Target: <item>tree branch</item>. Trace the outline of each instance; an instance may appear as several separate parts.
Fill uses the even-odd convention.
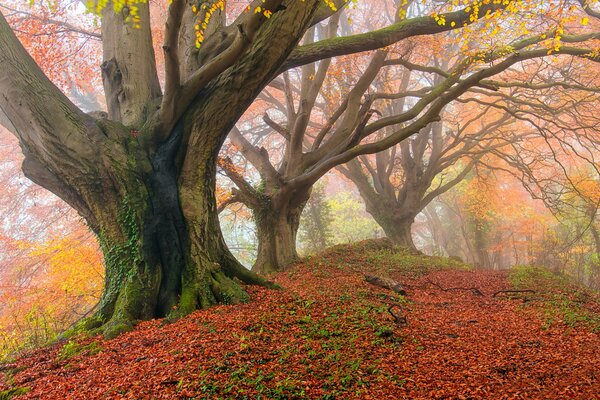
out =
[[[280,69],[282,71],[327,58],[379,49],[393,44],[409,37],[434,34],[453,30],[455,26],[461,27],[476,22],[470,19],[471,14],[466,7],[458,11],[442,14],[438,17],[446,19],[445,25],[440,25],[434,17],[430,16],[407,19],[389,26],[385,28],[362,34],[323,40],[312,44],[298,47],[294,50]],[[479,5],[479,15],[485,15],[488,11],[492,12],[503,9],[514,1],[507,1],[502,4],[492,3]]]
[[[24,20],[28,18],[40,21],[45,24],[54,25],[59,26],[63,28],[67,31],[77,33],[97,39],[101,39],[102,35],[99,33],[87,30],[76,26],[67,22],[45,17],[28,12],[20,10],[15,9],[4,4],[0,3],[0,7],[5,9],[13,13],[24,15],[25,17],[20,19]]]
[[[168,8],[167,19],[165,25],[165,37],[163,46],[163,50],[165,61],[165,88],[162,100],[161,109],[165,113],[172,114],[168,116],[164,115],[164,119],[173,120],[174,116],[175,97],[179,94],[181,83],[179,56],[179,34],[186,1],[184,0],[172,0]]]

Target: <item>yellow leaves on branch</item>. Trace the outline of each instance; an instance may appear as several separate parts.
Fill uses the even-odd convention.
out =
[[[218,11],[224,12],[226,4],[226,0],[218,0],[213,2],[209,5],[205,3],[198,7],[195,5],[192,6],[192,11],[198,16],[201,21],[195,25],[196,39],[195,44],[197,48],[200,48],[202,43],[204,40],[204,33],[207,28],[210,21],[214,13]]]
[[[123,13],[125,16],[125,21],[133,24],[134,27],[139,28],[140,26],[141,18],[139,14],[139,4],[146,4],[148,0],[112,0],[113,9],[116,14]],[[108,3],[108,0],[97,0],[97,3],[93,0],[87,0],[86,4],[88,11],[99,16],[106,7]]]
[[[207,2],[198,7],[197,5],[192,6],[192,10],[198,17],[200,21],[195,25],[196,39],[195,44],[197,48],[200,48],[205,38],[205,32],[214,13],[218,11],[225,12],[226,0],[218,0],[211,3]],[[275,11],[261,6],[257,6],[251,11],[255,14],[262,14],[266,19],[270,19]],[[337,11],[337,6],[333,0],[323,0],[326,5],[333,11]],[[249,12],[252,10],[249,5],[244,11]],[[262,0],[262,4],[267,1]]]
[[[337,7],[333,0],[323,0],[328,7],[333,11],[337,11]]]
[[[469,45],[475,37],[480,43],[484,39],[482,44],[488,48],[495,47],[494,43],[500,40],[515,40],[517,35],[528,35],[533,31],[544,29],[553,33],[543,44],[547,49],[549,55],[560,51],[562,44],[562,40],[568,30],[572,29],[578,25],[586,26],[590,23],[590,19],[582,13],[581,7],[574,5],[568,6],[564,0],[550,0],[546,1],[532,0],[482,0],[478,1],[464,0],[451,0],[445,11],[452,11],[460,7],[464,7],[464,11],[467,15],[468,21],[464,22],[450,19],[449,15],[440,11],[432,13],[431,16],[438,25],[459,28],[461,23],[463,28],[454,40],[463,52],[468,52],[473,47]],[[493,11],[489,10],[483,15],[480,8],[490,4],[502,5],[503,9]],[[584,2],[584,7],[589,7],[593,4],[597,4],[599,0],[588,0]],[[470,25],[479,21],[485,21],[484,25]]]
[[[407,15],[408,0],[402,0],[402,1],[399,8],[399,18],[401,19],[405,19]]]

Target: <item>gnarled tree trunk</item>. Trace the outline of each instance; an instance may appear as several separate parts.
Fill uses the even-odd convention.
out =
[[[183,124],[179,124],[171,136],[150,156],[131,133],[120,125],[106,121],[100,126],[112,140],[108,140],[101,155],[100,180],[96,185],[84,185],[80,190],[97,224],[96,228],[106,264],[105,290],[96,313],[86,324],[88,328],[102,325],[106,335],[110,337],[130,328],[135,321],[182,314],[218,303],[235,303],[243,300],[248,296],[232,278],[236,277],[247,283],[264,284],[268,282],[242,267],[227,250],[219,227],[214,196],[215,180],[214,151],[207,151],[202,162],[205,184],[196,190],[192,199],[180,190],[176,156],[183,133]]]
[[[231,60],[232,65],[198,92],[173,124],[157,106],[160,102],[153,74],[154,67],[136,70],[130,63],[135,63],[136,48],[151,46],[147,27],[123,36],[123,40],[132,40],[128,55],[110,47],[104,73],[110,109],[107,116],[97,112],[93,117],[82,112],[51,83],[27,53],[0,13],[0,64],[7,73],[0,75],[0,108],[7,117],[12,131],[19,139],[26,158],[23,167],[25,174],[35,182],[52,191],[78,210],[98,236],[105,259],[106,273],[104,292],[94,315],[81,323],[84,328],[100,328],[110,337],[128,329],[138,320],[182,314],[217,303],[230,303],[244,300],[247,296],[234,277],[246,283],[269,285],[264,279],[240,265],[227,249],[220,230],[215,200],[216,160],[218,152],[228,132],[262,87],[270,81],[311,22],[312,15],[320,3],[316,0],[291,3],[285,11],[270,19],[250,42],[242,43],[245,49],[241,55]],[[108,18],[104,37],[121,32],[123,22]],[[256,15],[248,13],[245,29],[256,28]]]

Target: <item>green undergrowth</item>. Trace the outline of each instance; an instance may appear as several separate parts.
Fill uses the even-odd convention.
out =
[[[0,400],[9,400],[16,396],[23,395],[32,390],[28,387],[20,387],[18,388],[14,388],[2,391],[0,391]]]
[[[63,361],[73,357],[77,355],[84,354],[90,356],[99,353],[102,349],[101,345],[97,342],[92,342],[86,345],[83,345],[76,341],[71,340],[64,345],[61,349],[58,355],[58,360]]]
[[[9,400],[18,395],[26,394],[30,389],[29,387],[15,387],[14,376],[25,369],[24,367],[12,367],[14,368],[9,368],[3,371],[4,380],[10,389],[0,390],[0,400]]]
[[[535,294],[532,298],[539,301],[530,302],[535,306],[540,306],[544,317],[544,326],[548,328],[558,323],[562,323],[570,327],[585,326],[594,332],[600,332],[600,315],[586,307],[599,299],[598,294],[577,284],[573,279],[565,275],[554,273],[544,268],[531,266],[514,266],[508,278],[514,290],[534,290]]]
[[[317,256],[312,257],[306,264],[311,265],[317,269],[323,266],[358,272],[368,272],[384,277],[392,275],[399,275],[413,277],[420,277],[436,271],[451,269],[471,270],[472,266],[453,258],[428,256],[414,250],[394,245],[387,239],[374,239],[351,244],[334,246]]]
[[[342,295],[327,306],[327,314],[321,313],[325,305],[321,302],[302,298],[277,306],[258,320],[247,326],[243,333],[233,335],[239,346],[239,352],[246,354],[255,354],[274,333],[267,321],[277,320],[283,322],[277,333],[294,335],[294,339],[275,346],[270,352],[248,362],[240,364],[235,362],[236,352],[227,353],[211,371],[202,371],[195,385],[206,398],[217,399],[307,399],[307,381],[318,382],[322,393],[317,399],[340,399],[369,393],[369,389],[384,383],[390,387],[403,384],[407,381],[392,374],[380,365],[381,354],[400,353],[405,339],[401,330],[391,321],[386,305],[382,305],[377,299],[355,299],[351,301]],[[403,304],[407,303],[404,296],[387,296],[387,300]],[[261,367],[275,362],[279,367],[274,369]],[[215,380],[214,372],[220,375]],[[276,370],[284,371],[283,375]]]
[[[472,266],[465,264],[460,261],[450,258],[429,256],[420,254],[416,254],[404,248],[394,247],[388,250],[382,250],[369,252],[365,255],[369,263],[378,269],[387,272],[395,272],[403,275],[415,277],[423,276],[432,272],[450,269],[456,269],[471,270]]]

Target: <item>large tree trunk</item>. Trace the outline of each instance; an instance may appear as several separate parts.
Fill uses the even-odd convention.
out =
[[[303,205],[291,208],[285,207],[285,210],[274,210],[269,207],[259,210],[254,211],[258,240],[258,249],[257,258],[252,271],[265,274],[283,270],[299,259],[296,247],[296,242]]]
[[[338,169],[356,185],[365,204],[365,209],[381,227],[389,239],[396,245],[416,250],[412,237],[411,227],[418,212],[422,209],[422,205],[424,189],[418,185],[412,185],[407,189],[408,183],[403,187],[400,195],[396,195],[396,190],[387,176],[376,182],[368,178],[361,165],[356,159],[346,164],[346,168]]]
[[[204,168],[205,186],[197,189],[192,199],[179,189],[176,154],[183,132],[182,124],[178,125],[168,141],[162,144],[150,157],[136,138],[132,136],[120,125],[107,122],[104,129],[122,140],[104,148],[100,186],[86,186],[90,189],[82,192],[98,223],[98,237],[104,254],[106,267],[105,290],[95,316],[86,322],[88,328],[102,326],[105,334],[110,337],[130,328],[135,321],[159,317],[182,315],[198,308],[204,308],[217,303],[235,303],[246,299],[247,295],[232,278],[236,277],[247,283],[268,284],[240,265],[226,248],[218,223],[214,194],[215,182],[214,151],[206,151],[206,159],[200,163]]]
[[[387,238],[391,240],[396,245],[412,249],[416,249],[412,236],[412,225],[414,221],[414,218],[401,219],[397,219],[393,218],[375,218],[384,231]]]
[[[396,245],[414,250],[417,250],[412,237],[412,225],[416,216],[415,212],[409,212],[406,204],[400,205],[396,200],[385,202],[380,199],[384,196],[377,197],[378,201],[370,201],[363,195],[366,206],[366,210],[380,226],[383,230],[387,238],[391,240]]]
[[[216,181],[216,161],[224,136],[219,137],[204,135],[199,144],[205,151],[198,153],[199,158],[193,172],[181,176],[179,186],[182,211],[188,228],[186,246],[186,262],[182,277],[180,313],[188,313],[197,308],[204,308],[217,303],[234,303],[246,299],[246,293],[231,279],[235,277],[246,283],[268,285],[266,281],[241,265],[230,252],[226,245],[220,228],[215,197]],[[199,174],[202,186],[190,186],[190,180],[199,181],[195,174]]]

